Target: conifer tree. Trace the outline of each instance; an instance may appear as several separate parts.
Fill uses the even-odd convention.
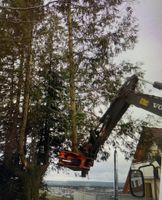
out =
[[[53,57],[49,54],[50,58],[39,66],[36,52],[38,48],[36,44],[38,42],[38,28],[43,18],[44,13],[43,8],[43,1],[16,1],[6,1],[2,5],[2,9],[0,13],[1,19],[0,23],[1,23],[0,37],[3,39],[0,56],[0,71],[1,89],[0,94],[2,102],[0,107],[1,113],[1,151],[2,155],[0,167],[3,172],[1,175],[0,196],[4,199],[13,199],[13,195],[17,199],[27,200],[31,199],[35,200],[38,199],[40,185],[43,177],[49,164],[50,146],[51,139],[50,134],[51,129],[55,133],[58,126],[58,122],[56,123],[55,118],[59,119],[59,106],[57,106],[58,98],[60,103],[59,91],[61,91],[61,82],[57,72],[49,61]],[[39,37],[43,37],[44,33],[40,33]],[[58,146],[60,141],[54,141]]]
[[[123,51],[134,47],[137,39],[137,24],[136,24],[131,5],[128,1],[108,1],[104,0],[100,1],[91,1],[87,0],[83,1],[64,0],[60,1],[57,1],[53,8],[54,15],[61,21],[59,25],[61,32],[58,29],[59,37],[63,39],[62,53],[60,59],[63,58],[63,69],[67,74],[65,80],[68,90],[69,118],[67,118],[67,123],[70,123],[69,135],[73,143],[72,149],[76,151],[79,144],[87,133],[91,126],[93,128],[97,118],[94,113],[96,107],[111,100],[123,81],[123,78],[132,73],[138,71],[138,66],[134,66],[129,63],[122,63],[118,65],[114,62],[114,58]],[[61,40],[58,40],[54,42],[57,44],[57,41],[62,42]]]

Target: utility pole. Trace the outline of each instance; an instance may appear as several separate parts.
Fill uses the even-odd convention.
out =
[[[114,200],[118,200],[118,173],[117,158],[117,151],[115,146],[114,155]]]

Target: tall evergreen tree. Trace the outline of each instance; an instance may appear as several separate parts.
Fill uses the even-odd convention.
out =
[[[134,47],[137,39],[137,25],[133,16],[133,11],[131,5],[128,1],[108,1],[104,0],[100,1],[88,1],[90,0],[83,1],[63,0],[61,1],[57,1],[53,7],[53,13],[59,20],[59,27],[62,32],[57,31],[61,40],[55,40],[54,45],[58,45],[60,47],[59,43],[63,43],[62,50],[60,53],[60,62],[63,62],[63,70],[68,75],[64,77],[68,90],[69,117],[67,123],[70,123],[69,136],[73,142],[72,149],[77,152],[77,147],[84,137],[83,135],[87,133],[89,128],[95,125],[96,119],[94,113],[96,107],[111,100],[116,92],[119,88],[125,76],[138,70],[138,66],[134,66],[129,63],[122,63],[118,65],[114,63],[114,58],[121,52]]]
[[[60,94],[62,90],[62,84],[55,66],[52,66],[53,55],[51,55],[51,47],[49,47],[48,59],[42,63],[42,60],[38,60],[37,52],[40,46],[35,45],[41,36],[42,38],[45,33],[40,32],[40,27],[44,28],[40,24],[43,19],[44,13],[43,1],[16,1],[6,1],[2,5],[2,9],[0,13],[1,19],[0,23],[1,23],[0,37],[3,38],[0,56],[0,69],[1,89],[0,94],[2,102],[0,107],[1,113],[1,151],[2,155],[1,170],[6,173],[1,175],[0,193],[2,198],[7,199],[13,199],[13,195],[17,199],[38,199],[39,189],[43,175],[44,175],[49,164],[50,152],[50,145],[59,146],[60,142],[57,137],[51,145],[51,140],[57,132],[56,130],[62,127],[58,123],[59,119],[61,122],[58,102],[60,102]],[[45,54],[42,53],[42,58]],[[50,41],[50,36],[48,38]]]

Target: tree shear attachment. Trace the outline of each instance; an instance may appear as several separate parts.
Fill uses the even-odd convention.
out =
[[[84,155],[80,153],[76,153],[69,151],[61,151],[59,155],[59,160],[58,165],[61,166],[68,168],[75,171],[81,171],[82,173],[82,177],[84,177],[88,172],[91,166],[92,168],[94,161],[92,158],[87,157]]]

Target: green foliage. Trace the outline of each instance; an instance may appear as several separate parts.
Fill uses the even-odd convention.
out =
[[[25,170],[19,158],[19,141],[20,125],[22,121],[23,109],[23,102],[25,94],[24,86],[26,78],[25,76],[29,55],[28,53],[31,43],[33,43],[33,49],[36,41],[35,37],[37,32],[37,25],[36,20],[42,20],[42,9],[29,9],[25,10],[7,9],[2,9],[0,12],[0,22],[1,26],[0,33],[0,37],[3,38],[0,54],[0,79],[1,83],[0,98],[1,101],[0,108],[1,113],[0,118],[1,122],[0,127],[1,136],[0,141],[1,141],[0,145],[1,159],[5,166],[4,170],[7,172],[2,175],[1,180],[8,180],[2,184],[5,188],[0,187],[0,193],[3,193],[4,199],[13,199],[13,195],[17,199],[36,199],[40,183],[46,168],[48,167],[50,146],[49,142],[50,128],[54,133],[57,126],[55,122],[55,117],[58,120],[59,107],[58,109],[56,104],[60,101],[59,94],[61,86],[61,82],[56,82],[61,79],[57,76],[57,72],[52,69],[53,77],[51,78],[47,77],[47,72],[51,71],[48,67],[45,74],[41,75],[39,73],[42,69],[37,67],[38,63],[33,58],[32,69],[32,73],[30,79],[30,102],[24,141],[24,154],[29,169]],[[3,5],[11,7],[28,7],[36,5],[41,5],[41,1],[6,1]],[[42,165],[42,168],[37,168],[39,173],[33,173],[35,167]],[[40,156],[41,145],[43,145],[44,151],[43,150],[44,156]],[[16,184],[21,179],[21,183]],[[57,85],[57,89],[53,88]],[[49,87],[53,87],[52,91]],[[32,53],[34,57],[34,51]],[[57,113],[54,116],[53,113]],[[7,173],[11,171],[13,173]],[[30,178],[33,172],[32,178]]]
[[[71,0],[72,19],[73,49],[75,68],[75,76],[74,80],[76,88],[76,103],[79,108],[77,116],[78,122],[77,120],[79,139],[84,137],[80,135],[86,134],[92,125],[90,121],[94,121],[93,126],[97,119],[93,114],[96,107],[108,101],[112,100],[123,81],[126,76],[136,72],[140,69],[138,65],[134,66],[130,63],[124,62],[118,65],[114,62],[114,58],[121,52],[134,47],[137,40],[137,31],[138,27],[135,21],[131,5],[124,1],[84,1],[80,2]],[[69,101],[69,85],[68,56],[68,48],[67,37],[68,33],[67,14],[67,1],[59,1],[54,5],[53,5],[51,17],[53,21],[49,20],[49,29],[54,31],[51,36],[52,48],[51,54],[55,54],[55,59],[54,63],[60,71],[61,74],[64,80],[65,87],[67,88],[67,95],[63,97],[66,113],[69,113],[68,107]],[[69,115],[66,116],[68,127],[70,127]]]

